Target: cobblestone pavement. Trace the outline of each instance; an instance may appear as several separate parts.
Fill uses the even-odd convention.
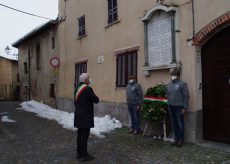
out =
[[[75,152],[76,132],[71,131],[63,128],[54,121],[40,118],[32,113],[16,110],[18,103],[12,103],[0,102],[0,117],[7,115],[11,119],[16,121],[16,123],[4,122],[0,123],[1,128],[0,137],[0,164],[67,164],[82,163],[77,161]],[[230,154],[226,152],[220,151],[213,149],[201,147],[194,144],[190,144],[186,143],[182,148],[172,147],[169,143],[154,139],[150,137],[135,136],[127,134],[128,128],[120,128],[108,134],[107,133],[105,138],[97,138],[93,136],[90,136],[88,147],[90,153],[97,158],[93,161],[83,163],[108,164],[167,164],[182,163],[191,164],[195,163],[202,164],[209,164],[220,163],[225,164],[230,163]]]

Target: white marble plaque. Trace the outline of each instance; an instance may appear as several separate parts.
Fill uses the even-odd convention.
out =
[[[156,13],[149,22],[148,25],[148,49],[149,61],[149,65],[152,67],[162,66],[163,65],[170,64],[172,60],[172,44],[171,25],[171,18],[168,14],[164,12],[159,12],[161,13]]]

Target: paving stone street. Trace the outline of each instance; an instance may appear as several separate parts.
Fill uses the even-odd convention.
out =
[[[76,132],[62,128],[62,126],[53,121],[37,117],[35,114],[18,110],[19,104],[17,103],[0,102],[0,117],[5,116],[9,116],[9,118],[17,122],[1,122],[0,143],[0,164],[67,164],[82,163],[76,160]],[[125,128],[118,129],[108,134],[103,138],[98,138],[94,136],[90,136],[88,146],[89,152],[97,158],[93,161],[83,163],[107,164],[164,164],[185,163],[191,164],[195,163],[202,164],[225,164],[230,163],[230,153],[214,149],[199,146],[191,143],[187,143],[181,148],[171,146],[169,142],[153,139],[153,137],[142,137],[141,135],[135,136],[127,134],[128,129],[124,127]]]

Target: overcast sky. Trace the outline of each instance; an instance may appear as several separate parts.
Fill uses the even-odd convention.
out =
[[[13,43],[25,35],[38,26],[48,21],[50,21],[49,20],[36,17],[28,15],[0,6],[0,18],[1,22],[0,27],[0,54],[5,53],[5,48],[8,44],[10,47],[12,43]],[[0,4],[2,4],[20,10],[37,15],[49,18],[54,19],[58,16],[58,0],[0,0]],[[18,52],[14,50],[13,50],[11,53]]]

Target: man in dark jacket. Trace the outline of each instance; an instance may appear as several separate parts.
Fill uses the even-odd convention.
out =
[[[174,132],[174,140],[175,140],[172,145],[179,147],[180,147],[183,145],[184,139],[184,114],[187,109],[188,109],[189,95],[187,84],[179,79],[180,74],[180,70],[176,69],[174,69],[171,73],[171,81],[168,83],[167,88],[167,94],[168,102],[169,114],[171,119],[172,125]]]
[[[82,161],[87,161],[92,160],[95,158],[89,154],[87,150],[87,144],[90,132],[90,128],[94,128],[94,103],[98,103],[99,102],[99,98],[95,95],[93,90],[89,85],[89,77],[87,73],[82,73],[79,78],[79,84],[77,89],[74,94],[75,98],[74,102],[75,106],[74,125],[74,126],[78,128],[77,141],[77,158]]]
[[[143,101],[143,94],[141,86],[136,81],[136,77],[134,76],[130,76],[129,78],[129,82],[126,88],[126,94],[128,109],[130,115],[131,121],[131,128],[129,132],[129,133],[133,133],[135,135],[140,134],[140,111],[141,105]]]

